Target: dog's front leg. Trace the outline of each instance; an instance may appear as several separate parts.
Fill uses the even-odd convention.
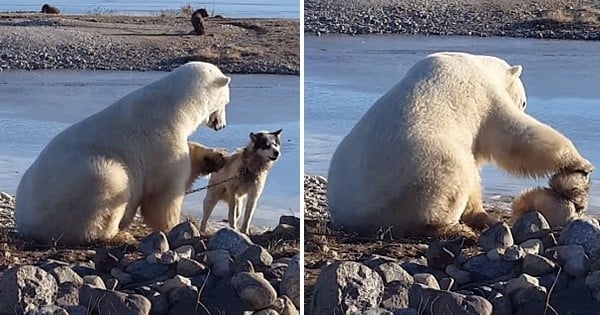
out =
[[[246,202],[246,208],[244,213],[244,217],[241,229],[241,232],[249,236],[249,232],[250,222],[257,205],[258,199],[260,195],[260,191],[250,191],[248,194]]]

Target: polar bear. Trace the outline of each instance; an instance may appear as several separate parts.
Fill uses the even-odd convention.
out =
[[[347,230],[367,234],[379,231],[388,231],[397,237],[453,234],[474,236],[469,227],[481,229],[495,222],[482,208],[479,166],[486,162],[493,162],[510,173],[519,176],[540,177],[562,169],[590,173],[593,166],[579,154],[572,142],[560,133],[525,113],[526,95],[520,78],[522,66],[511,66],[503,60],[495,57],[460,53],[444,52],[430,55],[422,59],[409,69],[405,77],[373,105],[339,144],[332,158],[328,175],[327,199],[332,223]]]
[[[229,102],[229,89],[230,77],[226,76],[215,65],[201,62],[191,62],[181,66],[163,78],[128,94],[103,110],[67,128],[49,142],[23,176],[18,186],[15,210],[16,228],[23,236],[44,242],[57,242],[65,244],[81,244],[110,239],[131,223],[139,207],[146,223],[154,230],[167,231],[179,222],[182,203],[191,168],[187,138],[202,124],[218,131],[226,126],[226,106]]]

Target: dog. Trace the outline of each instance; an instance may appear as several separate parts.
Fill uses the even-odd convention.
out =
[[[205,11],[207,10],[203,8],[195,11],[193,13],[191,17],[191,22],[194,29],[194,31],[196,35],[203,35],[205,34],[205,30],[204,19],[205,18],[209,16],[207,11]]]
[[[207,192],[203,202],[203,215],[200,227],[200,232],[205,232],[208,220],[218,201],[226,201],[229,207],[228,218],[229,224],[233,229],[237,229],[237,222],[241,214],[242,202],[246,199],[244,216],[240,231],[245,234],[249,235],[250,222],[264,187],[268,173],[274,163],[281,156],[280,145],[280,134],[282,129],[273,132],[263,131],[255,133],[251,132],[249,136],[250,140],[246,146],[237,150],[228,157],[224,167],[219,171],[211,175]]]
[[[45,4],[42,6],[41,13],[50,14],[59,14],[60,12],[60,10],[59,9],[48,4]]]
[[[572,220],[582,216],[586,210],[591,183],[589,174],[582,172],[568,172],[563,170],[558,172],[551,177],[549,181],[549,187],[538,187],[524,191],[512,202],[512,217],[514,221],[527,212],[532,211],[538,211],[545,217],[551,227],[564,226]]]
[[[186,184],[186,190],[190,189],[196,179],[201,176],[206,176],[217,171],[221,170],[224,166],[228,157],[228,153],[226,149],[218,148],[209,148],[194,142],[188,142],[190,160],[191,166],[190,171],[190,175]]]

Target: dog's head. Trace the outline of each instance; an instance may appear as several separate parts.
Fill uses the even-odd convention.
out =
[[[280,134],[283,129],[279,129],[279,130],[272,132],[263,131],[256,133],[251,132],[249,136],[251,141],[252,147],[255,152],[266,160],[273,161],[277,160],[281,154],[280,147]]]

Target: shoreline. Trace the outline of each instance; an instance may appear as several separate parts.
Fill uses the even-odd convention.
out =
[[[576,40],[600,40],[600,6],[592,0],[583,0],[576,3],[566,0],[553,1],[527,0],[519,2],[506,1],[466,0],[419,0],[415,1],[397,0],[356,1],[308,0],[305,3],[305,33],[318,35],[327,34],[361,35],[372,34],[463,36],[474,36],[485,37],[498,36],[524,38]]]
[[[51,15],[36,13],[14,13],[0,12],[0,70],[95,70],[156,71],[169,71],[188,61],[204,61],[213,63],[229,74],[274,74],[299,75],[300,37],[299,20],[274,18],[226,18],[210,17],[205,20],[207,35],[199,36],[190,33],[193,29],[188,15],[177,14],[155,15],[117,15],[105,14]]]

